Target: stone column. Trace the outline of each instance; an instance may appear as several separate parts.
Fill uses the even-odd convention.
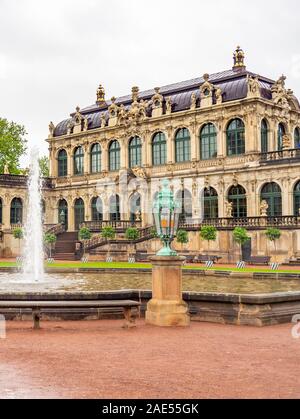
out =
[[[68,231],[74,232],[75,230],[75,223],[74,208],[74,204],[68,206]]]
[[[174,163],[175,159],[175,154],[173,136],[173,131],[172,127],[168,127],[167,132],[167,163]]]
[[[190,132],[191,150],[191,161],[198,161],[199,159],[199,154],[197,153],[199,148],[198,146],[197,148],[197,141],[196,128],[196,124],[193,122],[189,127]]]
[[[88,146],[87,143],[84,147],[84,174],[89,174],[90,172],[90,151]]]
[[[120,165],[121,169],[125,169],[129,167],[128,150],[128,143],[125,137],[119,142],[120,144],[121,149],[120,158]]]
[[[152,272],[152,300],[147,304],[146,321],[147,324],[156,326],[165,327],[179,326],[186,327],[190,325],[190,318],[187,305],[182,298],[182,265],[185,258],[179,257],[159,257],[157,256],[150,259],[153,265]]]
[[[109,171],[108,154],[108,144],[106,143],[102,143],[102,155],[101,153],[102,162],[101,162],[102,164],[101,169],[102,167],[102,171],[107,172]]]
[[[72,177],[74,173],[73,166],[73,154],[71,149],[69,150],[68,151],[68,176],[71,177]]]

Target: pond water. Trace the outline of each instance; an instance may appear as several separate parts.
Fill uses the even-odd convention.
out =
[[[124,290],[129,289],[151,290],[151,273],[118,273],[80,273],[58,274],[51,274],[45,275],[43,282],[33,283],[24,279],[23,274],[0,273],[0,293],[9,292],[80,292],[94,292]],[[300,281],[287,279],[257,279],[237,278],[214,276],[184,275],[183,280],[183,291],[189,291],[211,293],[255,294],[285,292],[300,291]]]

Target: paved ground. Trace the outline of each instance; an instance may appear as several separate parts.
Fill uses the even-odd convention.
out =
[[[239,327],[200,323],[193,323],[189,329],[163,329],[146,326],[142,320],[136,329],[128,331],[121,329],[122,321],[113,321],[42,323],[42,331],[33,331],[29,322],[8,322],[7,339],[0,340],[0,398],[184,398],[300,398],[300,340],[293,339],[291,335],[291,325],[262,328]]]

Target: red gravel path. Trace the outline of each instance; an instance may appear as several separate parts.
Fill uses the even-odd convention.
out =
[[[7,340],[0,340],[0,398],[179,398],[300,398],[300,340],[293,339],[291,335],[291,325],[262,328],[236,327],[201,323],[193,323],[189,329],[164,329],[145,326],[143,321],[139,322],[138,328],[128,331],[121,329],[122,321],[91,321],[87,322],[68,322],[54,323],[42,322],[42,331],[33,331],[29,322],[8,322]]]

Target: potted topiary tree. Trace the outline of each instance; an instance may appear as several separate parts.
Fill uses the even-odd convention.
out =
[[[106,239],[108,242],[109,246],[107,258],[107,262],[112,262],[112,259],[110,255],[110,241],[114,239],[116,235],[116,232],[114,228],[110,226],[107,226],[103,228],[101,234],[102,238]]]
[[[128,240],[133,243],[138,239],[139,239],[139,232],[137,228],[131,227],[127,229],[125,233],[125,238]],[[135,258],[132,256],[130,256],[129,261],[135,262]],[[134,253],[136,253],[136,246],[134,243]]]
[[[22,260],[21,259],[21,240],[22,240],[24,236],[23,229],[19,227],[13,230],[13,237],[18,240],[19,254],[19,258],[16,259]]]
[[[275,261],[276,264],[277,262],[277,252],[276,241],[280,239],[281,235],[281,231],[279,229],[273,228],[269,228],[268,230],[267,228],[266,234],[265,232],[267,238],[269,241],[274,243],[275,253],[274,257]]]
[[[233,236],[234,242],[235,242],[240,246],[240,250],[241,260],[242,258],[242,246],[247,243],[250,239],[250,238],[247,233],[247,230],[244,228],[240,227],[236,227],[233,232]],[[240,261],[239,263],[241,263]]]
[[[52,233],[46,233],[44,237],[44,241],[47,246],[49,247],[50,255],[49,261],[53,260],[52,259],[52,246],[56,244],[57,239],[56,235]]]
[[[178,230],[176,236],[176,240],[180,245],[181,243],[181,252],[183,249],[183,245],[188,243],[189,241],[189,239],[188,232],[184,230]]]
[[[85,253],[86,247],[86,241],[91,239],[92,235],[91,231],[86,227],[82,227],[79,231],[79,238],[82,242],[83,240],[83,247],[84,251],[83,258],[83,262],[86,262],[87,260]]]
[[[215,227],[211,226],[204,226],[201,228],[200,235],[201,239],[208,242],[208,253],[210,250],[210,242],[212,241],[216,241],[217,237],[217,230]]]

